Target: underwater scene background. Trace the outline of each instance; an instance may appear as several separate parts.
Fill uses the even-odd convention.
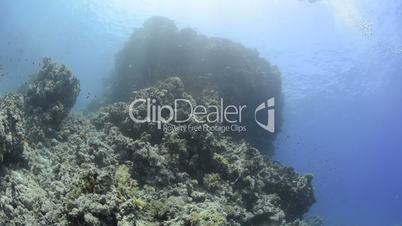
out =
[[[245,1],[113,0],[55,1],[1,0],[0,5],[0,94],[7,97],[0,101],[0,138],[1,170],[0,225],[116,225],[156,225],[157,221],[170,225],[320,225],[315,216],[321,217],[324,225],[336,226],[373,225],[402,225],[402,0],[257,0]],[[150,43],[145,52],[153,50],[153,42],[140,43],[132,34],[139,30],[147,34],[146,20],[151,30],[153,16],[166,17],[164,26],[156,25],[162,44],[165,36],[158,31],[174,25],[178,30],[189,28],[207,38],[194,36],[195,50],[211,57],[210,46],[223,46],[222,52],[235,54],[228,61],[236,68],[236,54],[249,60],[246,66],[263,68],[267,74],[261,77],[251,69],[242,71],[238,80],[208,80],[213,86],[191,87],[202,82],[171,70],[169,75],[152,71],[153,78],[144,82],[142,77],[134,78],[136,96],[153,96],[163,102],[179,97],[214,99],[213,95],[205,95],[213,87],[230,97],[244,97],[244,101],[260,103],[253,94],[274,95],[279,98],[280,129],[273,135],[249,132],[243,137],[216,137],[211,142],[206,134],[186,134],[175,138],[155,133],[155,126],[135,127],[125,120],[127,103],[132,90],[123,91],[124,80],[112,79],[130,73],[119,68],[119,63],[137,59],[147,61],[133,53]],[[102,109],[90,116],[68,117],[70,107],[75,114],[88,110],[88,105]],[[212,149],[210,158],[198,158],[195,163],[180,159]],[[250,177],[236,172],[236,156],[243,160]],[[169,200],[172,195],[185,197],[183,186],[192,187],[191,200]],[[42,93],[51,83],[62,84],[53,90],[50,98]],[[170,191],[157,191],[162,182],[172,180]],[[264,161],[247,142],[258,149],[271,160]],[[165,153],[171,149],[184,151],[173,157]],[[10,114],[24,122],[13,126]],[[258,82],[245,82],[244,74],[252,76]],[[6,96],[13,90],[22,90],[22,95]],[[220,37],[236,42],[217,41],[210,37]],[[205,66],[188,70],[204,73]],[[40,178],[46,176],[60,183],[55,184]],[[211,59],[208,70],[218,70]],[[269,190],[257,186],[258,182],[268,184]],[[270,63],[261,63],[254,51]],[[232,141],[241,139],[247,140],[241,145]],[[24,194],[38,193],[26,200]],[[258,177],[251,165],[258,165]],[[161,97],[160,90],[165,90],[169,95]],[[232,194],[222,194],[221,190],[231,190]],[[102,208],[94,208],[94,203],[101,203]],[[235,84],[228,88],[219,84]],[[196,190],[199,183],[206,187]],[[130,148],[141,150],[133,154]],[[179,164],[178,173],[172,169]],[[240,207],[228,210],[230,205]],[[10,140],[5,131],[12,133]],[[260,175],[261,170],[271,173]],[[53,61],[41,59],[49,56]],[[168,79],[173,75],[181,79]],[[177,59],[189,59],[194,55]],[[241,203],[233,202],[241,197]],[[63,67],[53,62],[68,65]],[[295,168],[291,170],[281,164]],[[247,50],[235,43],[241,43]]]

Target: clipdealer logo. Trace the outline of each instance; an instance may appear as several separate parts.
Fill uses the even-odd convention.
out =
[[[255,120],[258,125],[265,130],[270,132],[273,133],[275,132],[275,108],[274,110],[275,104],[275,98],[270,98],[265,102],[261,103],[255,110],[254,115]],[[257,113],[263,110],[267,110],[267,124],[264,124],[260,122],[257,118]]]
[[[158,105],[156,99],[147,98],[145,99],[141,98],[133,101],[129,106],[129,117],[136,123],[156,123],[158,128],[166,131],[181,130],[212,130],[224,132],[229,131],[243,132],[248,129],[244,126],[240,125],[245,112],[244,111],[247,107],[247,105],[225,105],[224,101],[221,97],[219,105],[194,105],[190,100],[184,99],[175,99],[173,105]],[[256,123],[263,129],[274,134],[275,130],[275,98],[271,98],[258,105],[254,111],[254,118]],[[177,112],[182,106],[186,106],[190,113],[184,118],[179,118]],[[135,109],[141,106],[146,108],[146,116],[142,118],[135,114],[134,115]],[[266,111],[267,120],[265,123],[260,121],[257,116],[258,112]],[[191,124],[184,124],[192,120],[199,124],[199,126],[189,125]],[[209,126],[214,123],[225,123],[228,125],[213,126]],[[175,122],[174,126],[171,122]]]

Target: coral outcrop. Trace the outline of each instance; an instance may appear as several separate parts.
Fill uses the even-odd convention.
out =
[[[245,141],[236,141],[232,137],[218,132],[202,131],[181,131],[165,132],[159,129],[157,123],[134,124],[129,117],[129,101],[113,103],[85,117],[79,114],[68,115],[79,89],[78,81],[65,67],[50,63],[45,65],[24,94],[10,94],[0,100],[0,150],[3,157],[0,185],[0,225],[89,225],[93,226],[110,225],[201,225],[273,225],[308,225],[303,219],[303,215],[315,201],[312,184],[312,175],[301,176],[293,170],[267,158]],[[145,97],[155,98],[159,103],[170,104],[172,99],[182,97],[198,102],[186,89],[185,82],[175,76],[153,86],[136,91],[130,98]],[[144,109],[138,108],[133,115],[144,115]],[[184,107],[179,114],[189,114]],[[45,120],[31,120],[42,115]]]
[[[57,127],[60,123],[68,114],[74,105],[77,97],[80,91],[78,79],[74,77],[65,65],[57,65],[48,58],[43,59],[43,67],[34,80],[29,84],[24,97],[28,107],[27,111],[32,116],[38,116],[34,120],[39,120],[48,126]]]
[[[260,56],[256,50],[245,48],[241,44],[219,38],[210,38],[199,34],[191,29],[178,29],[172,20],[161,17],[153,17],[144,23],[143,28],[136,29],[122,50],[117,55],[114,74],[108,83],[110,84],[109,91],[106,96],[111,103],[118,101],[127,101],[131,96],[132,91],[149,87],[169,77],[179,77],[182,81],[186,90],[190,94],[199,102],[223,98],[227,104],[242,105],[247,105],[242,123],[247,126],[248,130],[240,135],[236,133],[230,134],[237,139],[245,139],[254,146],[269,153],[273,151],[272,142],[276,133],[272,134],[259,127],[254,121],[254,114],[253,109],[270,98],[274,97],[276,101],[276,129],[280,130],[282,117],[281,110],[282,103],[281,90],[281,76],[277,68]]]
[[[11,93],[0,99],[0,164],[5,157],[10,161],[20,158],[25,146],[33,140],[43,139],[50,133],[55,133],[63,119],[67,116],[74,105],[77,97],[80,91],[78,79],[72,75],[65,65],[58,65],[46,57],[43,61],[43,66],[39,72],[29,83],[29,84],[21,89],[23,94]]]

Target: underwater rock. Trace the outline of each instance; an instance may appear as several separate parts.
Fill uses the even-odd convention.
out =
[[[19,93],[13,93],[5,96],[0,99],[0,164],[5,157],[10,161],[15,161],[20,158],[24,148],[29,143],[33,141],[42,139],[52,131],[59,126],[63,119],[67,117],[75,102],[80,90],[78,79],[72,75],[65,65],[58,65],[46,57],[43,61],[43,66],[39,72],[27,86],[21,88],[23,94]]]
[[[72,75],[65,65],[57,65],[56,63],[52,62],[50,58],[44,58],[42,68],[31,83],[29,85],[24,96],[26,103],[28,113],[32,116],[36,116],[36,120],[40,121],[48,126],[54,127],[58,127],[62,120],[67,116],[74,105],[80,91],[80,87],[78,79]]]
[[[12,161],[21,156],[24,146],[24,137],[25,129],[24,114],[22,110],[24,105],[24,102],[22,97],[15,94],[10,94],[0,99],[0,165],[5,158],[9,161]]]
[[[273,151],[272,142],[275,136],[261,128],[255,123],[253,109],[270,98],[274,97],[276,101],[276,116],[275,121],[277,132],[280,128],[282,119],[281,106],[282,101],[281,84],[281,76],[279,70],[259,55],[256,50],[246,48],[240,44],[221,38],[211,38],[198,34],[193,30],[188,28],[179,30],[171,19],[160,17],[153,17],[144,23],[143,28],[136,29],[124,47],[116,57],[114,75],[110,78],[108,90],[106,97],[110,103],[129,100],[132,96],[132,91],[149,87],[169,77],[179,77],[182,81],[187,92],[201,104],[218,101],[222,98],[228,105],[247,105],[242,123],[248,127],[247,131],[240,135],[234,131],[231,135],[237,139],[245,139],[254,146],[268,153]]]
[[[6,107],[0,111],[2,154],[7,155],[14,152],[24,156],[25,164],[19,165],[10,163],[4,167],[0,182],[0,225],[91,225],[95,226],[112,225],[265,225],[313,225],[303,221],[303,215],[315,201],[311,175],[301,176],[293,170],[267,158],[249,144],[218,132],[200,131],[177,131],[169,133],[159,129],[157,123],[134,124],[129,118],[128,109],[130,101],[111,104],[100,109],[89,116],[74,114],[64,118],[52,136],[45,136],[40,140],[32,138],[28,121],[31,108],[26,104],[33,104],[33,109],[37,106],[49,106],[39,104],[28,97],[29,101],[25,101],[22,95],[9,95],[0,100],[0,105]],[[159,103],[170,103],[173,98],[182,97],[197,102],[186,90],[185,85],[180,78],[174,77],[158,83],[154,86],[134,92],[131,97],[154,97]],[[68,89],[56,91],[74,97],[70,92],[77,82],[68,82],[61,86]],[[28,87],[41,87],[48,82],[35,81]],[[139,108],[133,114],[144,115],[144,109]],[[48,114],[57,118],[51,122],[60,121],[59,114]],[[184,108],[179,113],[183,115],[189,114]],[[22,139],[27,140],[21,148]],[[16,136],[20,131],[23,138]],[[6,138],[11,133],[13,139]],[[69,104],[61,99],[60,103]],[[15,114],[18,120],[10,116]],[[37,111],[44,114],[48,111]],[[40,126],[34,129],[41,130]]]

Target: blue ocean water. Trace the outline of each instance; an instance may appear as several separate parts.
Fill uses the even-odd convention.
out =
[[[114,55],[124,44],[135,27],[140,27],[147,18],[154,15],[166,16],[176,21],[179,27],[191,27],[204,34],[232,39],[257,50],[272,63],[278,66],[282,74],[285,101],[284,112],[284,124],[275,143],[276,151],[274,158],[294,167],[301,173],[312,172],[315,176],[314,183],[316,190],[317,202],[308,214],[321,216],[327,225],[335,226],[374,225],[396,226],[402,224],[402,7],[401,0],[332,0],[310,1],[306,0],[198,1],[117,0],[55,1],[2,0],[0,4],[0,63],[1,67],[0,92],[12,90],[26,80],[29,75],[38,69],[38,64],[43,56],[49,56],[68,65],[81,81],[82,92],[76,109],[81,109],[100,94],[103,81],[113,71]]]

